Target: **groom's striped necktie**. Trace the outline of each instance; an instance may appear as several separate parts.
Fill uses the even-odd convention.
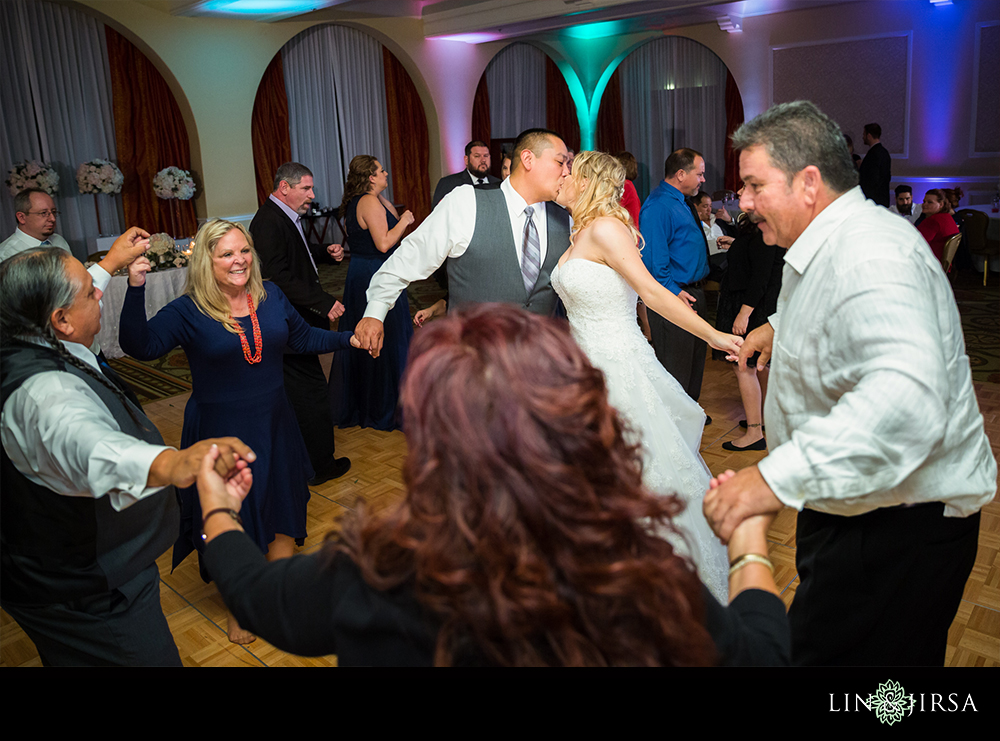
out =
[[[525,210],[526,219],[522,247],[523,254],[522,261],[522,272],[526,293],[530,295],[536,283],[540,269],[540,245],[538,232],[533,220],[534,206],[528,206]]]

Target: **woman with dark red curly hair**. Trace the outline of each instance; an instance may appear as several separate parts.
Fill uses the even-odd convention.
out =
[[[236,518],[210,514],[205,523],[207,564],[228,606],[246,627],[285,651],[307,655],[337,654],[340,665],[707,665],[715,663],[782,663],[788,661],[788,628],[767,557],[765,517],[744,522],[730,541],[732,605],[724,609],[699,581],[693,565],[659,535],[683,506],[677,497],[655,497],[642,487],[639,447],[625,443],[621,418],[608,403],[605,382],[560,323],[506,305],[483,304],[433,323],[414,338],[401,398],[409,451],[404,470],[408,498],[386,516],[361,515],[328,541],[321,553],[268,564],[241,532]],[[238,510],[240,501],[206,465],[199,484],[204,512]]]

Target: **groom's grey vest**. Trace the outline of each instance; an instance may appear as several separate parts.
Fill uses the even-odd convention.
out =
[[[486,190],[476,188],[476,222],[473,236],[465,253],[460,257],[447,259],[449,291],[449,311],[470,303],[498,302],[516,304],[531,312],[543,315],[552,315],[556,304],[556,296],[550,282],[550,274],[569,245],[569,217],[566,211],[552,202],[545,203],[547,236],[546,255],[534,287],[530,292],[526,292],[518,259],[505,196],[500,189]]]

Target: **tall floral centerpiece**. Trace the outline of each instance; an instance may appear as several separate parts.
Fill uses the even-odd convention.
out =
[[[76,177],[78,188],[81,194],[95,194],[95,210],[97,218],[99,234],[103,234],[101,226],[100,214],[97,196],[101,194],[116,194],[121,191],[124,180],[123,174],[115,164],[105,159],[94,159],[80,164],[77,170]]]
[[[177,206],[173,201],[180,200],[189,200],[195,195],[196,187],[190,173],[177,167],[171,166],[161,170],[154,176],[153,183],[154,192],[158,198],[171,201],[170,214],[171,232],[176,232],[180,217]]]
[[[5,182],[9,189],[12,196],[16,196],[21,190],[28,188],[38,188],[53,196],[58,190],[59,176],[54,169],[45,163],[32,160],[27,160],[15,164],[8,172],[8,176]]]

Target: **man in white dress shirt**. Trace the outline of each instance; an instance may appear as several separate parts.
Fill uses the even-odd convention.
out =
[[[566,146],[556,133],[534,128],[519,135],[512,153],[512,174],[494,191],[462,186],[450,192],[414,232],[403,240],[396,253],[374,274],[367,292],[368,306],[354,333],[363,347],[377,357],[382,345],[384,318],[402,291],[412,282],[429,276],[448,259],[449,263],[449,309],[469,301],[497,301],[521,303],[527,310],[548,313],[556,298],[549,282],[549,271],[568,246],[569,216],[554,201],[568,172]],[[475,262],[477,269],[475,274],[462,268]],[[490,205],[488,214],[482,207]]]
[[[0,262],[9,258],[25,250],[40,246],[55,246],[71,252],[70,246],[60,235],[55,234],[56,220],[59,213],[52,198],[44,190],[31,188],[20,191],[14,198],[15,214],[18,226],[10,237],[0,244]]]
[[[705,495],[704,512],[723,541],[747,517],[792,507],[799,511],[796,532],[798,584],[790,611],[793,663],[817,665],[942,665],[948,633],[976,556],[980,509],[995,496],[997,470],[974,393],[958,312],[948,280],[913,226],[865,200],[838,127],[808,101],[776,105],[739,129],[733,137],[745,186],[740,208],[758,216],[765,241],[788,248],[777,313],[741,347],[740,363],[760,349],[759,369],[771,358],[771,377],[765,409],[770,454],[757,465],[743,470]]]
[[[905,184],[896,185],[894,192],[895,196],[895,203],[890,207],[890,211],[906,218],[912,224],[916,224],[922,213],[922,204],[913,204],[912,191],[912,187]]]
[[[191,486],[206,454],[215,443],[222,454],[216,470],[230,475],[253,459],[253,453],[236,438],[206,440],[181,451],[166,447],[125,383],[88,349],[100,328],[100,290],[79,261],[55,248],[33,248],[0,265],[0,404],[0,471],[2,475],[0,565],[2,605],[34,642],[45,665],[181,665],[178,653],[160,606],[157,559],[176,539],[179,509],[171,486]],[[135,247],[140,230],[132,229],[119,239],[117,252]]]

